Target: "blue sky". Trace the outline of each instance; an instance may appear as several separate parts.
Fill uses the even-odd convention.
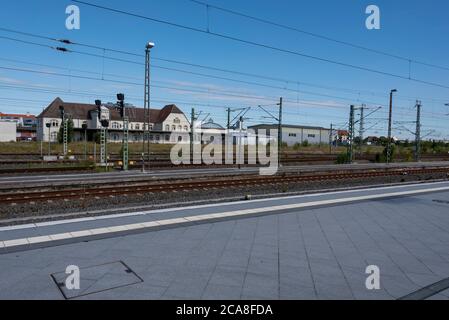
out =
[[[282,96],[286,99],[284,118],[286,123],[327,126],[333,122],[338,128],[347,122],[350,104],[367,104],[368,108],[384,107],[367,119],[368,135],[386,135],[386,121],[389,89],[396,88],[394,120],[403,122],[394,124],[394,135],[408,138],[410,134],[404,127],[414,132],[415,100],[420,99],[423,104],[423,131],[435,130],[428,138],[449,138],[449,108],[443,105],[449,102],[449,89],[437,87],[339,66],[228,40],[80,5],[81,13],[81,29],[70,31],[65,28],[65,8],[74,2],[63,0],[18,0],[3,2],[0,14],[0,27],[57,38],[67,38],[76,42],[143,54],[145,43],[150,40],[157,44],[152,52],[154,58],[169,59],[291,80],[300,84],[259,79],[153,60],[152,79],[152,107],[158,108],[173,101],[187,114],[193,106],[223,125],[226,118],[225,107],[253,107],[248,114],[247,124],[270,122],[258,108],[258,104],[265,105],[268,110],[276,113],[275,98]],[[447,40],[449,3],[445,0],[413,1],[357,0],[271,1],[203,0],[208,3],[306,30],[311,32],[421,61],[448,67],[449,44]],[[210,9],[208,20],[205,7],[186,0],[123,1],[119,0],[86,0],[89,2],[202,29],[209,27],[211,31],[328,59],[407,76],[409,72],[409,62],[380,55],[270,26]],[[13,71],[0,68],[0,112],[37,113],[57,96],[66,101],[93,102],[97,96],[104,101],[115,101],[116,92],[124,92],[129,102],[141,107],[143,98],[143,86]],[[18,68],[138,83],[143,83],[143,66],[73,53],[61,53],[48,48],[20,43],[0,38],[0,67]],[[449,71],[420,65],[412,64],[412,77],[449,86]],[[381,12],[381,30],[367,30],[365,26],[365,8],[370,4],[379,5]],[[162,69],[157,67],[174,68],[285,88],[290,91],[209,78]],[[53,42],[0,31],[0,35],[50,45],[57,45]],[[106,52],[106,56],[142,62],[143,58]],[[69,45],[70,49],[102,55],[104,51]]]

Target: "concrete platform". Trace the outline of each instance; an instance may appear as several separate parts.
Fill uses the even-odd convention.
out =
[[[225,204],[161,210],[72,221],[65,221],[0,229],[0,298],[13,299],[65,299],[51,275],[60,274],[71,264],[81,268],[81,291],[90,293],[82,296],[72,292],[68,296],[74,299],[398,299],[449,277],[449,181],[414,185],[339,192]],[[96,270],[95,266],[122,263],[142,281],[125,282],[126,276],[113,269],[103,268],[97,272],[83,275],[84,270]],[[380,271],[380,290],[368,290],[365,285],[367,275],[364,270],[370,265],[377,265]],[[34,244],[47,237],[58,235],[71,235],[70,237],[41,242],[41,248],[35,248],[29,239],[35,239]],[[449,287],[425,299],[449,299]],[[102,230],[104,239],[99,239],[91,230]],[[129,227],[143,224],[148,227],[133,229]],[[89,290],[84,286],[93,286],[97,290]]]

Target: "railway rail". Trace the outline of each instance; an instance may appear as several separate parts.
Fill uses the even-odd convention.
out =
[[[112,197],[124,195],[134,195],[150,193],[161,193],[211,189],[241,187],[258,185],[262,186],[267,185],[322,181],[356,179],[367,178],[412,175],[437,174],[445,173],[449,178],[449,167],[439,168],[425,168],[356,172],[324,173],[319,174],[297,175],[263,176],[233,179],[232,178],[220,179],[194,180],[179,182],[174,182],[159,184],[153,182],[137,184],[126,186],[120,185],[105,187],[94,187],[76,188],[64,190],[29,192],[4,193],[0,194],[0,204],[14,204],[30,202],[38,202],[77,199],[81,200],[87,198],[104,197]]]

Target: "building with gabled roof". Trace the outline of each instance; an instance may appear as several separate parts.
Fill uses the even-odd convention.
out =
[[[58,97],[48,105],[38,117],[37,134],[38,140],[47,141],[57,141],[58,134],[62,123],[60,110],[60,106],[64,107],[65,114],[73,121],[74,134],[73,141],[83,141],[85,130],[87,134],[87,139],[91,141],[95,139],[96,135],[101,129],[97,107],[95,104],[90,104],[67,102]],[[190,130],[190,124],[185,115],[176,105],[172,104],[159,109],[150,108],[150,141],[156,143],[175,143],[181,140],[187,141]],[[121,142],[123,135],[123,120],[120,115],[120,112],[116,105],[110,103],[101,106],[102,118],[106,117],[109,121],[108,136],[108,140],[114,142]],[[127,105],[126,112],[129,119],[129,142],[143,141],[145,109]],[[83,129],[83,124],[87,126],[86,130]]]

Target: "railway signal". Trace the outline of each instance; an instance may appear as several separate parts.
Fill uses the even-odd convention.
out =
[[[124,101],[125,97],[123,93],[118,93],[117,96],[118,104],[120,112],[120,115],[123,121],[123,129],[122,150],[123,150],[122,155],[122,170],[127,171],[129,167],[129,119],[126,114],[126,109]]]
[[[101,119],[101,104],[102,104],[101,100],[95,100],[95,104],[97,108],[98,118],[100,121]]]
[[[50,158],[51,154],[51,123],[46,123],[46,127],[48,128],[48,155]]]
[[[102,104],[101,100],[95,100],[95,103],[97,107],[98,113],[98,117],[100,121],[101,126],[100,137],[100,163],[105,166],[106,166],[107,169],[108,162],[107,164],[107,129],[109,126],[109,120],[105,118],[102,117],[102,112],[101,108]]]
[[[84,129],[84,160],[87,160],[87,130],[88,126],[87,123],[83,123],[82,126],[83,131]]]

